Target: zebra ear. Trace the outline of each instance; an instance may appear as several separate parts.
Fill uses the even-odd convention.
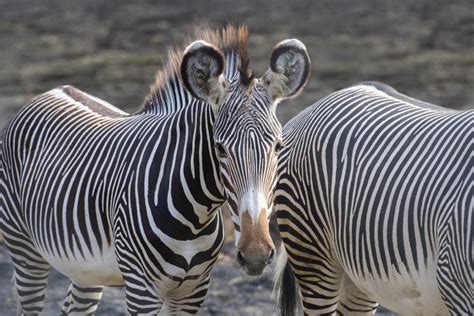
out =
[[[270,61],[270,67],[263,77],[263,83],[267,88],[267,92],[270,98],[277,101],[295,96],[302,90],[308,81],[311,73],[311,63],[305,45],[300,41],[296,39],[288,39],[278,43],[274,48],[271,54]]]
[[[195,97],[210,103],[215,110],[221,105],[225,98],[227,84],[223,75],[224,67],[224,59],[223,55],[218,48],[203,41],[195,41],[187,47],[184,53],[180,69],[182,80],[187,90]]]

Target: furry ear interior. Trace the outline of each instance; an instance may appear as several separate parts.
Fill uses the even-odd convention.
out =
[[[187,47],[184,53],[180,69],[182,80],[187,90],[195,97],[211,104],[215,108],[221,105],[225,98],[227,84],[223,75],[224,67],[224,58],[219,49],[212,45],[203,41],[195,41]]]
[[[270,67],[262,78],[263,82],[267,89],[267,94],[272,100],[277,101],[295,96],[302,90],[309,80],[311,72],[311,62],[305,46],[302,42],[296,39],[288,39],[278,43],[274,48],[270,57]]]

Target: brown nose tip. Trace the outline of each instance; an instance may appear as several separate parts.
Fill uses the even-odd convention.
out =
[[[271,248],[268,252],[262,253],[257,254],[247,255],[242,251],[237,251],[236,259],[240,266],[250,275],[258,275],[262,274],[263,270],[267,265],[271,264],[275,256],[275,249]]]
[[[244,212],[241,216],[242,220],[241,225],[241,231],[240,238],[237,245],[237,261],[246,272],[251,275],[258,275],[262,273],[264,269],[273,259],[275,255],[275,248],[269,232],[269,226],[266,215],[266,210],[261,209],[257,223],[253,221],[248,212]]]

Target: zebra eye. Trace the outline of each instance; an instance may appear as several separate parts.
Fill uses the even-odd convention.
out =
[[[217,154],[219,158],[226,158],[227,156],[227,154],[222,144],[220,143],[216,143],[215,146]]]
[[[276,154],[279,154],[283,148],[283,143],[280,141],[279,141],[275,144],[275,148],[274,150]]]

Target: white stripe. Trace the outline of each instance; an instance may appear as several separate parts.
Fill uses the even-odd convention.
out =
[[[267,201],[263,193],[254,189],[249,189],[251,190],[243,195],[240,204],[240,214],[243,214],[243,212],[248,211],[252,219],[253,223],[257,225],[260,214],[261,209],[267,210],[268,206]]]

